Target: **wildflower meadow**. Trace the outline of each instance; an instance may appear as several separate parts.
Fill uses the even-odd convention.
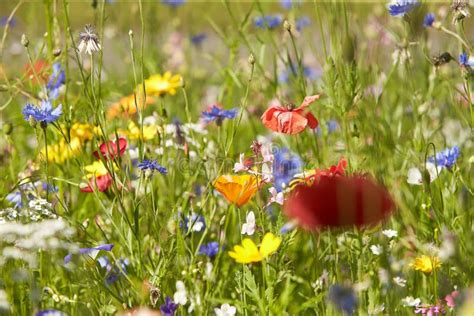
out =
[[[0,315],[71,316],[104,315],[140,316],[205,315],[474,315],[474,21],[469,0],[320,1],[63,0],[3,0],[0,9]]]

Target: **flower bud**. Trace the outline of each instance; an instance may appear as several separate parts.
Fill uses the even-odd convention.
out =
[[[130,35],[128,36],[133,36],[133,30],[130,29],[128,34]]]
[[[180,79],[180,86],[183,88],[185,88],[186,84],[184,79],[185,78],[181,76]]]
[[[21,43],[24,47],[28,47],[29,45],[29,40],[25,34],[22,34],[21,41]]]
[[[53,52],[53,56],[56,57],[60,56],[62,51],[61,50],[60,48],[56,48]]]
[[[289,32],[291,32],[292,27],[290,23],[286,20],[285,20],[283,24],[284,28]]]
[[[254,55],[252,54],[251,53],[248,59],[249,64],[254,65],[256,61]]]

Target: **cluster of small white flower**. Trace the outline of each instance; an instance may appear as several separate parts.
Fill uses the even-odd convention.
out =
[[[38,251],[53,251],[61,249],[65,249],[69,251],[74,251],[75,246],[67,241],[73,235],[74,231],[68,226],[66,222],[61,219],[50,219],[45,221],[24,224],[12,222],[4,225],[0,225],[0,264],[4,264],[7,260],[22,260],[28,263],[30,266],[35,267],[37,262],[37,255]]]
[[[37,222],[44,219],[56,219],[57,217],[53,210],[52,204],[46,200],[41,198],[36,198],[28,202],[28,207],[21,209],[12,208],[8,208],[0,210],[0,224],[8,222],[11,222],[23,220],[26,222],[31,222],[29,221]]]

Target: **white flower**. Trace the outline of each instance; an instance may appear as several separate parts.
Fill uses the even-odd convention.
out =
[[[206,264],[204,276],[205,276],[205,279],[210,280],[212,279],[213,273],[212,274],[213,270],[213,264],[211,262],[207,262]]]
[[[239,171],[244,171],[248,169],[245,165],[245,157],[244,153],[241,153],[239,157],[239,162],[236,163],[235,162],[233,171],[236,173],[241,172]]]
[[[177,281],[176,284],[177,291],[174,294],[173,298],[174,302],[180,305],[185,305],[187,302],[187,294],[185,286],[183,282],[181,281]]]
[[[86,53],[90,55],[101,50],[101,46],[99,42],[98,36],[95,33],[95,29],[90,25],[86,25],[84,32],[80,32],[80,37],[81,41],[78,47],[79,52],[81,52],[85,49]]]
[[[388,229],[387,230],[383,230],[382,233],[383,234],[387,237],[389,238],[393,238],[398,236],[398,232],[396,230]]]
[[[398,277],[394,277],[393,280],[397,285],[401,287],[405,287],[407,282],[406,280],[402,278],[397,276]]]
[[[408,170],[407,181],[409,184],[418,185],[422,185],[423,183],[423,177],[421,171],[417,168],[411,168]],[[430,182],[433,182],[438,176],[442,169],[441,165],[440,167],[439,165],[437,169],[434,164],[430,163],[426,163],[426,168],[428,172],[430,175]]]
[[[421,304],[421,299],[417,298],[415,300],[415,298],[411,296],[408,296],[401,300],[402,301],[402,305],[406,307],[415,307]]]
[[[241,234],[244,235],[246,234],[250,236],[254,234],[256,225],[255,222],[255,215],[253,211],[251,211],[247,213],[246,218],[246,224],[245,222],[242,226]]]
[[[283,205],[284,201],[284,197],[283,192],[277,192],[276,188],[272,187],[268,189],[271,195],[270,204],[272,203],[276,203],[282,205]]]
[[[263,162],[265,163],[268,162],[272,163],[274,159],[274,156],[272,150],[272,145],[271,143],[267,143],[262,145],[261,152],[263,158]]]
[[[214,308],[214,309],[216,316],[232,316],[236,314],[236,307],[230,305],[226,303],[224,304],[222,304],[220,308]]]
[[[383,247],[380,245],[372,245],[370,248],[373,254],[376,255],[381,255],[383,252]]]

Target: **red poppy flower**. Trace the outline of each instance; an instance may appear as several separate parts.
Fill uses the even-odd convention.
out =
[[[345,176],[345,167],[346,169],[348,163],[346,159],[345,158],[341,158],[338,163],[337,166],[333,165],[330,168],[326,169],[321,169],[317,168],[314,175],[309,176],[310,180],[314,181],[318,180],[322,177]]]
[[[94,151],[94,155],[97,159],[101,159],[102,157],[107,160],[110,159],[114,159],[119,156],[122,156],[127,146],[127,142],[125,138],[120,137],[117,141],[109,141],[106,143],[104,143],[99,146],[100,153],[100,155],[98,151]]]
[[[289,107],[285,107],[278,105],[273,105],[264,112],[261,118],[262,122],[265,126],[273,131],[288,134],[296,134],[302,132],[308,125],[312,130],[318,126],[318,121],[312,113],[308,112],[306,108],[315,101],[319,99],[320,95],[314,95],[312,96],[307,96],[299,107],[295,108]]]
[[[48,77],[47,73],[49,69],[49,65],[45,60],[39,59],[33,63],[32,67],[30,63],[24,65],[25,73],[26,77],[32,81],[32,83],[37,84],[39,83],[37,79],[39,79],[42,83],[46,82]],[[37,75],[38,77],[35,76]]]
[[[93,192],[95,187],[99,192],[103,192],[105,191],[111,186],[112,182],[112,178],[109,173],[105,175],[101,176],[99,176],[90,179],[88,184],[84,187],[82,187],[79,191],[89,193]]]
[[[356,226],[358,227],[375,224],[382,220],[390,215],[394,207],[394,203],[387,190],[382,186],[374,182],[371,178],[360,176],[324,176],[311,185],[301,184],[296,187],[290,194],[284,205],[285,213],[291,218],[296,219],[300,226],[309,230],[313,230],[318,228],[339,227]]]

